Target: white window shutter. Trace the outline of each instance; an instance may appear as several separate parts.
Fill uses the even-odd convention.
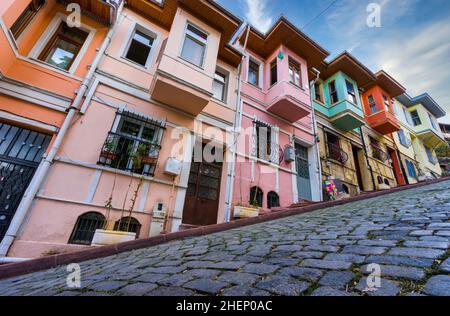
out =
[[[252,139],[251,146],[251,154],[249,154],[253,157],[257,157],[258,156],[257,149],[257,136],[258,138],[256,124],[255,122],[253,125]]]
[[[279,128],[277,127],[273,127],[271,131],[271,162],[278,164],[280,163],[279,140]]]

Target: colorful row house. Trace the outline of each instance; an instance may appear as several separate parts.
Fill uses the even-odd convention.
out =
[[[30,258],[134,239],[141,239],[190,228],[227,222],[236,218],[245,207],[267,212],[312,201],[356,195],[362,192],[393,187],[440,176],[438,165],[434,164],[435,148],[442,143],[442,135],[435,122],[446,113],[427,95],[411,98],[397,81],[383,71],[373,73],[346,51],[327,63],[328,52],[282,16],[264,35],[212,0],[111,0],[107,1],[61,0],[7,0],[0,3],[1,45],[0,66],[0,256]],[[333,195],[328,190],[330,182],[335,188]]]

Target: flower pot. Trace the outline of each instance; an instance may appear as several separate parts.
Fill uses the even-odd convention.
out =
[[[101,246],[112,245],[129,241],[132,241],[136,239],[136,233],[117,231],[98,229],[97,229],[94,235],[91,245],[94,246]]]
[[[115,160],[117,158],[117,154],[116,154],[112,152],[106,151],[102,151],[101,153],[101,157],[107,160]]]
[[[142,160],[142,164],[149,165],[155,164],[157,162],[157,158],[151,157],[142,157],[141,162]]]
[[[234,217],[237,218],[250,218],[259,216],[260,211],[258,208],[239,206],[235,206],[234,209]]]

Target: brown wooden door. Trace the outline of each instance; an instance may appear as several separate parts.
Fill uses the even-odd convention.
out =
[[[362,176],[361,168],[359,158],[359,153],[360,149],[354,146],[352,146],[352,150],[354,159],[356,172],[357,176],[358,185],[361,191],[364,191],[364,187],[363,183]]]
[[[204,162],[193,162],[191,168],[188,187],[185,202],[183,216],[183,224],[186,224],[200,226],[212,225],[217,223],[219,199],[220,195],[220,188],[222,168],[222,163],[208,163]]]

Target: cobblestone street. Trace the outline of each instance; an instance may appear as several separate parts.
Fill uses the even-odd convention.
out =
[[[222,295],[226,296],[309,295],[321,296],[328,295],[440,295],[450,296],[450,261],[449,257],[450,223],[450,180],[432,185],[283,219],[206,236],[182,240],[154,247],[81,263],[81,289],[75,290],[67,288],[66,279],[68,274],[66,266],[12,279],[0,281],[0,295],[152,295]],[[379,264],[381,268],[381,287],[374,291],[367,289],[367,266],[373,263]]]

